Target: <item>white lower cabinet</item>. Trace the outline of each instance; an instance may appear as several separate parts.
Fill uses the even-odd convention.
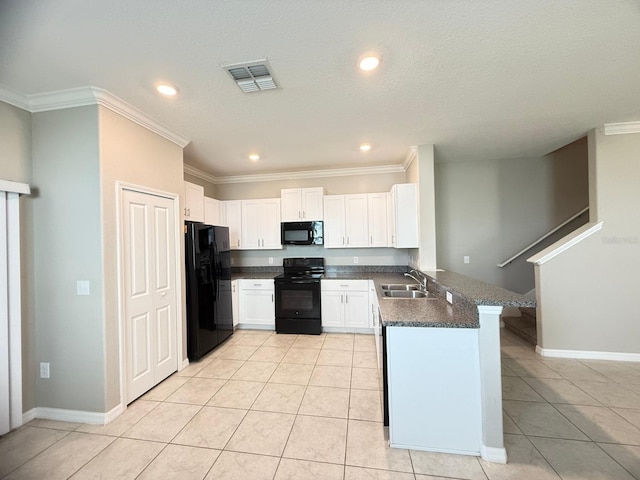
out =
[[[238,328],[275,329],[274,279],[238,279],[239,291],[239,321]]]
[[[231,282],[232,288],[232,312],[233,324],[234,330],[238,326],[239,322],[239,280],[235,280]]]
[[[323,328],[338,331],[353,331],[370,333],[372,326],[370,321],[369,280],[329,280],[321,280],[321,294],[322,324]]]

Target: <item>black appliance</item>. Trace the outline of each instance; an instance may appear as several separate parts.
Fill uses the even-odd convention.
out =
[[[324,272],[324,258],[283,258],[284,273],[275,277],[275,321],[277,333],[314,334],[322,333],[321,320],[321,287],[320,282]]]
[[[187,313],[187,343],[189,360],[198,360],[233,334],[233,328],[229,232],[228,227],[214,226],[193,222],[185,222],[185,238]]]
[[[323,221],[306,221],[302,222],[281,222],[281,245],[323,245]]]

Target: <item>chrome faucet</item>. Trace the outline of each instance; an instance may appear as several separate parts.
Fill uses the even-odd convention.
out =
[[[404,276],[411,278],[420,284],[420,289],[425,292],[427,291],[427,276],[422,272],[415,269],[411,269],[409,273],[404,273]],[[414,275],[416,275],[421,278],[418,278]]]

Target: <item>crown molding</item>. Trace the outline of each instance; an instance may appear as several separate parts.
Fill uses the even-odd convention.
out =
[[[628,134],[636,133],[640,133],[640,121],[636,121],[634,122],[612,123],[604,124],[603,130],[605,135]]]
[[[405,171],[406,172],[412,163],[417,157],[417,146],[414,146],[410,147],[406,157],[405,160],[402,165]]]
[[[313,178],[379,174],[403,173],[406,171],[403,165],[393,165],[362,167],[344,168],[302,171],[273,173],[242,175],[218,177],[208,174],[194,167],[184,164],[184,172],[215,184],[226,184],[258,182]]]
[[[104,89],[97,87],[89,86],[29,95],[23,94],[0,84],[0,100],[32,113],[36,113],[92,105],[100,105],[167,139],[183,148],[189,143],[190,139],[178,134],[135,107]]]

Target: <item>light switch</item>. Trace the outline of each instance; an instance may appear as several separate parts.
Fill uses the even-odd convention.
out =
[[[77,295],[80,296],[86,296],[90,295],[90,281],[86,280],[78,280],[77,283]]]

